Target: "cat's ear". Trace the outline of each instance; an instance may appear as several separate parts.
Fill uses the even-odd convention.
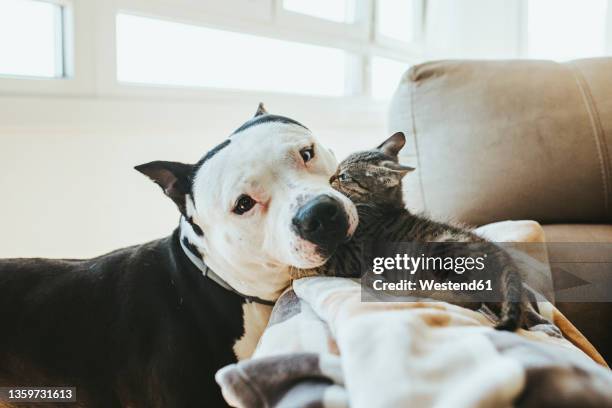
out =
[[[405,176],[406,174],[415,170],[415,168],[413,167],[408,166],[392,161],[388,160],[380,163],[381,166],[396,173],[401,177]]]
[[[415,170],[413,167],[406,166],[398,163],[391,160],[386,160],[378,163],[378,181],[386,187],[393,188],[401,184],[403,177],[408,173]]]
[[[381,152],[391,157],[397,158],[399,151],[404,147],[406,140],[405,135],[401,132],[397,132],[394,134],[377,147]]]
[[[254,117],[257,117],[268,113],[264,106],[263,102],[260,102],[257,109],[255,114]]]

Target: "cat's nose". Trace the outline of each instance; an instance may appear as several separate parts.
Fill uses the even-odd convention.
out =
[[[339,244],[345,241],[348,235],[349,229],[349,224],[348,217],[341,202],[331,196],[323,194],[315,197],[304,204],[297,212],[292,221],[293,227],[297,234],[302,238],[318,246],[321,251],[327,255],[333,253]]]

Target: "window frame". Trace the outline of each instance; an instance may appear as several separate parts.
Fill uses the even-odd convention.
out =
[[[286,29],[297,29],[306,33],[311,33],[319,35],[324,33],[327,37],[332,36],[336,38],[344,38],[349,41],[355,40],[363,42],[368,40],[371,21],[370,17],[372,4],[370,0],[363,1],[356,0],[355,22],[351,23],[346,23],[336,22],[284,9],[283,0],[274,0],[275,8],[275,18],[278,25]]]
[[[370,61],[372,56],[380,56],[406,62],[417,61],[423,57],[421,44],[405,44],[383,41],[375,36],[375,0],[360,0],[355,23],[351,24],[339,23],[285,10],[281,0],[225,0],[221,2],[202,2],[198,0],[125,0],[103,1],[51,0],[36,0],[60,5],[63,9],[64,76],[55,78],[0,78],[0,95],[64,95],[103,96],[117,98],[190,98],[224,100],[254,96],[279,99],[331,99],[343,101],[353,99],[359,104],[380,104],[370,96]],[[182,87],[147,84],[120,83],[117,79],[116,48],[116,15],[122,12],[129,14],[244,33],[288,41],[338,48],[352,55],[353,63],[347,69],[344,97],[323,96],[200,87]]]

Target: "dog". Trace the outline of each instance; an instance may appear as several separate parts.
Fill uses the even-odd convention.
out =
[[[287,117],[269,114],[260,103],[255,115],[193,165],[159,160],[135,167],[154,181],[175,204],[180,213],[179,225],[169,237],[122,249],[88,260],[14,259],[0,260],[0,387],[74,386],[79,407],[165,407],[226,406],[213,376],[218,369],[251,353],[275,300],[290,283],[290,268],[310,268],[323,264],[339,245],[350,238],[358,222],[355,206],[328,184],[337,164],[332,153],[321,145],[306,126]]]

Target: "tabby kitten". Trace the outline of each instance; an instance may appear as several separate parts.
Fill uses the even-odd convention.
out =
[[[335,254],[321,267],[308,270],[294,270],[293,278],[316,275],[357,277],[369,267],[365,264],[369,258],[371,243],[398,242],[425,243],[429,242],[470,243],[488,243],[485,239],[462,227],[438,222],[413,214],[405,208],[402,192],[402,178],[413,169],[398,163],[398,154],[405,144],[404,134],[400,132],[393,135],[375,149],[352,154],[341,162],[336,173],[330,180],[333,188],[349,197],[357,206],[359,217],[359,225],[351,241],[339,247]],[[513,331],[521,327],[526,308],[526,304],[521,275],[510,256],[500,248],[491,244],[492,251],[487,252],[489,262],[498,267],[501,272],[500,278],[495,280],[502,302],[480,302],[465,294],[441,294],[436,299],[469,307],[483,303],[500,317],[495,329]],[[464,245],[436,246],[436,256],[449,256],[455,258],[462,255],[470,256],[470,250]],[[462,276],[451,271],[435,275],[437,282],[461,281]],[[469,272],[469,280],[475,279],[474,273]],[[440,253],[440,247],[445,251],[453,253]],[[424,251],[431,246],[422,245]]]

